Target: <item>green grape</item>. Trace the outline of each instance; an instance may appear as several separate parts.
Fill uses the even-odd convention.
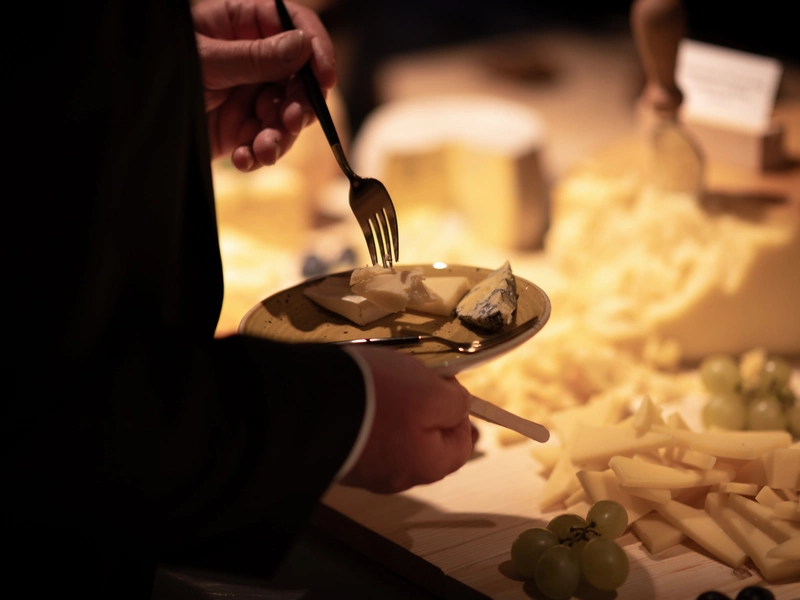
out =
[[[800,438],[800,404],[795,404],[786,409],[787,428],[794,438]]]
[[[520,533],[511,546],[511,560],[515,570],[520,575],[527,578],[534,578],[536,565],[542,554],[549,548],[558,544],[558,539],[554,533],[544,528],[532,528]]]
[[[588,511],[586,519],[589,524],[590,528],[597,532],[600,536],[610,539],[614,539],[622,535],[626,529],[628,524],[628,515],[624,507],[618,502],[611,500],[600,500],[592,505]]]
[[[561,543],[572,539],[582,535],[582,531],[587,525],[586,520],[578,515],[571,513],[565,513],[555,517],[545,526],[556,535]]]
[[[565,600],[571,597],[576,591],[580,581],[580,567],[573,559],[569,547],[562,545],[556,545],[545,551],[540,558],[535,568],[535,582],[538,588],[544,595],[553,600]]]
[[[783,430],[787,429],[787,419],[784,413],[783,405],[777,397],[772,395],[758,397],[752,402],[748,408],[747,415],[747,428],[751,430]]]
[[[761,374],[760,389],[765,392],[775,392],[784,389],[790,381],[792,370],[788,363],[780,358],[770,357],[764,363]]]
[[[713,355],[704,359],[700,366],[700,375],[702,383],[709,392],[714,393],[725,393],[737,391],[741,385],[742,379],[738,366],[732,357],[725,355]]]
[[[586,581],[596,588],[603,590],[614,590],[620,587],[627,578],[629,570],[629,564],[627,556],[622,548],[614,541],[607,538],[600,537],[590,540],[584,547],[581,558],[581,568],[582,574]]]
[[[706,427],[717,427],[728,430],[741,430],[745,428],[747,416],[747,407],[744,398],[736,393],[729,393],[723,394],[715,394],[707,401],[702,410],[702,418],[703,422]]]

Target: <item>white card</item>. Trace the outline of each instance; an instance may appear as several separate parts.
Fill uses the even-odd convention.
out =
[[[685,39],[680,42],[677,59],[675,78],[684,95],[682,114],[686,120],[699,120],[737,129],[742,129],[760,133],[768,129],[783,68],[779,60],[692,40]]]

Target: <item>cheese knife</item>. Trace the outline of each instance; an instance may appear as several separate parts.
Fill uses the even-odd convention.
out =
[[[700,194],[703,186],[703,158],[699,146],[678,120],[678,111],[684,95],[675,82],[675,69],[679,44],[685,33],[685,12],[681,0],[635,0],[631,9],[631,23],[634,39],[646,77],[646,84],[640,100],[641,107],[653,123],[648,129],[650,138],[647,142],[645,167],[647,180],[654,185],[668,191]]]

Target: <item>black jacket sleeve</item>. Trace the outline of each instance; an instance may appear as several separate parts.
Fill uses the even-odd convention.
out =
[[[11,390],[4,400],[5,531],[23,547],[35,547],[37,559],[50,564],[94,564],[111,579],[119,562],[157,561],[163,552],[203,544],[219,535],[260,526],[271,567],[276,564],[346,458],[362,423],[365,393],[362,375],[350,357],[335,348],[287,346],[239,336],[213,338],[222,299],[222,279],[199,68],[186,0],[87,1],[10,8],[4,17],[9,33],[4,39],[6,143],[13,157],[5,163],[7,217],[5,221],[7,344]]]

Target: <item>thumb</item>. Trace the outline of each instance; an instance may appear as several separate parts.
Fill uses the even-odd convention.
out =
[[[277,81],[285,79],[296,72],[311,56],[312,50],[310,37],[301,30],[292,30],[265,38],[254,40],[222,40],[197,34],[197,44],[203,67],[203,76],[206,89],[213,90],[226,89],[234,86]]]

